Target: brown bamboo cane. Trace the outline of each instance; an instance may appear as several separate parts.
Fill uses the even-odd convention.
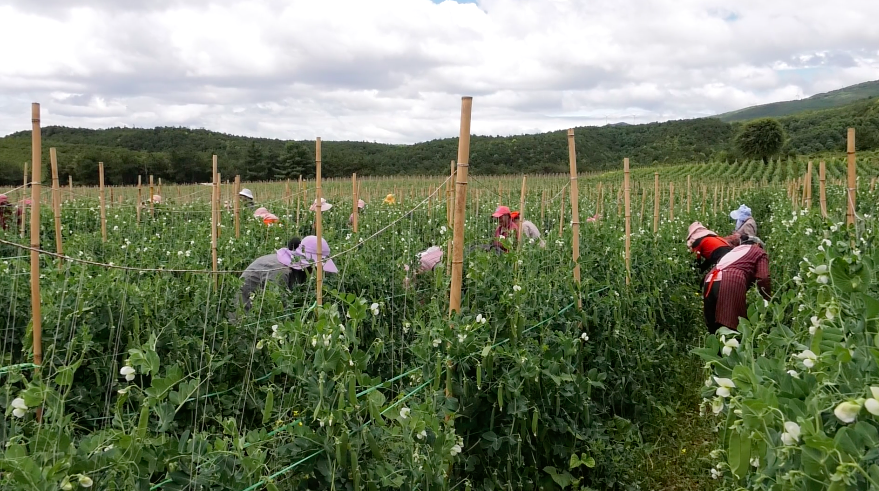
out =
[[[631,253],[630,249],[631,239],[631,214],[630,191],[630,173],[629,158],[624,158],[624,196],[625,218],[625,258],[627,275],[626,276],[626,284],[629,285],[631,281]]]
[[[296,217],[296,225],[297,231],[299,230],[300,220],[300,215],[301,205],[303,198],[303,193],[304,193],[302,177],[303,176],[299,175],[298,182],[297,204]]]
[[[139,224],[141,219],[142,205],[143,200],[142,191],[142,176],[138,175],[137,193],[136,216],[136,223]]]
[[[354,233],[358,233],[358,218],[359,214],[358,201],[358,195],[357,174],[353,172],[352,177],[352,203],[353,201],[352,210],[352,229]]]
[[[150,215],[152,218],[154,215],[154,202],[153,198],[154,194],[154,176],[150,174],[149,179],[149,195],[148,199]]]
[[[689,215],[691,212],[691,176],[687,174],[687,214]]]
[[[542,193],[541,204],[541,229],[543,229],[545,222],[546,196],[547,192],[545,188]]]
[[[449,314],[459,312],[461,307],[461,293],[463,269],[464,237],[465,216],[467,193],[467,180],[469,167],[470,129],[472,106],[472,97],[462,97],[461,114],[457,163],[457,171],[455,195],[455,212],[453,232],[453,254]]]
[[[828,217],[827,209],[826,196],[826,165],[824,161],[819,161],[819,203],[821,210],[822,217],[825,219]]]
[[[522,244],[522,227],[521,225],[524,221],[525,198],[526,188],[526,176],[523,175],[522,180],[521,191],[520,196],[519,215],[520,225],[518,228],[517,239],[517,243],[520,248]]]
[[[211,210],[211,252],[213,277],[215,289],[219,287],[218,264],[217,244],[218,240],[218,225],[217,198],[219,194],[218,159],[216,155],[212,155],[212,177]]]
[[[855,225],[856,205],[856,193],[857,189],[856,166],[855,141],[855,128],[848,128],[847,137],[847,188],[846,192],[847,200],[847,225]]]
[[[102,242],[107,243],[107,238],[106,214],[105,203],[105,194],[104,171],[103,162],[99,162],[99,193],[100,215],[102,239]]]
[[[806,206],[808,210],[811,210],[812,202],[812,183],[813,165],[811,160],[807,163],[806,186]]]
[[[234,182],[234,188],[233,207],[233,215],[235,234],[236,239],[240,238],[240,199],[238,198],[238,194],[241,190],[241,186],[240,175],[236,175]]]
[[[646,210],[647,192],[647,186],[642,186],[641,202],[641,206],[639,218],[639,226],[643,226],[645,217]]]
[[[30,269],[33,349],[34,363],[39,368],[42,363],[42,331],[39,251],[40,247],[40,220],[41,176],[41,150],[40,107],[39,103],[32,103],[32,155],[31,165],[32,169],[31,186],[30,247]],[[41,418],[41,407],[37,418]]]
[[[674,220],[674,212],[675,202],[674,198],[675,196],[674,192],[675,190],[674,186],[674,182],[670,182],[669,185],[670,196],[669,211],[669,220],[670,222]]]
[[[61,222],[61,191],[59,182],[58,167],[56,150],[53,146],[50,150],[50,158],[52,178],[52,200],[54,216],[55,233],[56,251],[59,256],[58,265],[59,269],[63,269],[63,262],[61,258],[63,255],[63,246]]]
[[[572,259],[574,263],[573,277],[578,289],[581,283],[581,269],[579,263],[580,250],[579,243],[580,226],[578,210],[579,199],[578,194],[579,189],[578,180],[574,129],[570,128],[567,133],[570,174],[570,193],[572,220]],[[577,299],[578,309],[582,309],[582,299],[578,290]]]
[[[27,216],[28,206],[24,204],[24,198],[27,194],[29,181],[29,163],[25,161],[24,166],[22,193],[22,200],[21,209],[22,213],[21,217],[20,232],[22,238],[24,238],[26,233]]]
[[[322,307],[323,301],[323,275],[322,218],[321,201],[322,197],[321,138],[317,137],[315,141],[316,186],[315,184],[316,201],[315,223],[316,239],[316,254],[317,258],[316,271],[316,284],[317,304]]]
[[[654,235],[657,234],[659,225],[660,201],[661,196],[660,193],[660,188],[659,173],[655,171],[654,176],[654,206],[653,227],[653,231]]]

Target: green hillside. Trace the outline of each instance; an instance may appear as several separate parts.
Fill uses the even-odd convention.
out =
[[[827,109],[843,106],[862,99],[879,96],[879,81],[871,81],[820,94],[801,100],[779,102],[754,106],[718,115],[717,118],[727,122],[745,121],[759,118],[770,117],[776,118],[802,112]]]
[[[48,127],[43,129],[44,164],[48,165],[48,147],[57,148],[61,179],[66,181],[68,175],[81,184],[96,184],[98,162],[104,162],[107,184],[134,184],[138,174],[160,177],[167,182],[203,182],[210,179],[211,155],[218,155],[219,169],[223,176],[241,175],[244,180],[264,180],[313,176],[313,141],[293,142],[271,139],[242,137],[204,130],[163,127],[151,129],[114,128],[102,130]],[[637,125],[576,128],[578,166],[583,172],[618,168],[624,157],[629,157],[634,167],[680,163],[742,160],[732,143],[741,123],[726,123],[714,117]],[[323,142],[323,172],[325,177],[341,177],[356,172],[360,175],[398,175],[445,174],[457,153],[457,138],[447,138],[409,145],[393,145],[362,142]],[[858,151],[879,149],[879,99],[865,99],[844,106],[779,118],[786,135],[783,157],[844,151],[846,128],[856,127]],[[471,142],[471,171],[477,174],[544,173],[568,171],[566,131],[506,137],[474,136]],[[30,159],[30,133],[23,131],[0,139],[0,185],[9,186],[22,182],[22,163]]]

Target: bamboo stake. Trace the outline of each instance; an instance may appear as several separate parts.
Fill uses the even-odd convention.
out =
[[[624,158],[624,196],[625,218],[625,258],[627,275],[626,276],[626,284],[629,285],[631,280],[631,254],[630,250],[631,232],[631,214],[630,191],[630,175],[629,158]]]
[[[139,224],[141,219],[142,203],[142,176],[138,175],[137,195],[136,214],[136,223]]]
[[[819,161],[819,202],[821,210],[822,216],[825,220],[828,217],[826,199],[826,166],[824,161]]]
[[[149,209],[151,217],[154,216],[154,205],[153,201],[154,191],[154,179],[153,175],[149,175]]]
[[[59,256],[58,267],[63,270],[63,262],[60,256],[63,255],[63,249],[61,223],[61,193],[59,181],[56,150],[53,146],[50,150],[50,158],[52,178],[52,190],[55,232],[56,251]]]
[[[573,276],[578,288],[577,299],[578,309],[582,309],[582,299],[579,292],[579,288],[581,283],[581,269],[579,263],[579,258],[580,254],[579,245],[580,224],[578,210],[578,181],[574,129],[570,128],[567,133],[569,155],[570,177],[570,193],[572,220],[572,257],[574,264]]]
[[[717,212],[717,208],[718,202],[717,200],[718,196],[718,186],[719,185],[715,184],[714,189],[714,194],[713,205],[712,214],[716,216]]]
[[[658,232],[659,220],[660,194],[660,190],[659,173],[655,171],[654,176],[654,208],[653,227],[653,231],[654,235]]]
[[[541,204],[541,228],[542,230],[545,225],[545,218],[546,198],[546,194],[547,192],[545,188],[542,193]]]
[[[73,193],[73,186],[72,175],[68,175],[68,182],[69,196],[69,200],[74,201],[75,201],[75,199]]]
[[[856,175],[855,135],[855,128],[848,128],[847,141],[847,202],[847,225],[855,225],[856,203],[856,188],[857,184]]]
[[[315,229],[316,233],[316,254],[317,258],[316,273],[316,284],[317,304],[322,307],[323,298],[323,294],[322,290],[323,286],[322,225],[322,214],[321,203],[322,193],[321,182],[322,178],[321,167],[321,138],[317,137],[315,141],[316,185],[315,189],[316,195]]]
[[[158,179],[158,183],[156,195],[157,193],[160,197],[162,194],[162,181],[161,177],[159,178]]]
[[[352,208],[352,220],[353,232],[356,233],[358,232],[358,217],[359,213],[358,200],[358,192],[357,177],[356,173],[352,173],[352,199],[353,203]]]
[[[687,214],[691,214],[691,177],[689,174],[687,177]]]
[[[560,196],[561,200],[560,212],[559,225],[559,236],[560,238],[563,234],[564,215],[565,205],[565,196],[563,192]]]
[[[642,190],[641,199],[641,206],[639,218],[639,226],[643,226],[644,219],[646,211],[647,187],[642,185],[641,192]]]
[[[472,97],[462,97],[458,153],[457,158],[457,171],[455,195],[455,214],[453,228],[453,249],[452,272],[450,294],[450,315],[460,311],[461,305],[461,294],[463,267],[464,237],[464,230],[467,192],[467,181],[469,166],[470,136],[470,129],[472,105]]]
[[[700,209],[700,214],[704,214],[706,210],[707,198],[708,194],[707,185],[703,185],[702,188],[702,203]]]
[[[807,167],[806,180],[806,208],[810,211],[812,204],[812,176],[813,170],[812,161],[808,161]]]
[[[290,193],[290,182],[289,177],[286,181],[285,190],[285,198],[286,206],[289,208],[291,205],[291,199],[292,197]]]
[[[521,247],[522,239],[522,227],[521,225],[524,221],[525,198],[526,188],[526,176],[523,175],[521,188],[520,199],[519,214],[520,226],[518,227],[517,242],[519,247]]]
[[[24,204],[24,198],[27,194],[29,174],[29,163],[25,161],[24,168],[22,197],[22,201],[21,232],[21,237],[24,238],[26,231],[27,215],[28,206]]]
[[[234,221],[235,235],[236,239],[240,238],[240,201],[238,198],[238,194],[240,191],[241,182],[240,181],[240,175],[236,175],[235,178],[234,190],[233,205]]]
[[[299,175],[298,182],[297,204],[296,221],[296,225],[297,231],[299,230],[300,220],[300,214],[301,204],[303,196],[303,191],[304,193],[303,186],[302,177],[303,176]]]
[[[99,162],[99,190],[100,212],[102,240],[105,244],[107,241],[106,212],[105,207],[105,195],[104,172],[104,167],[102,162]]]
[[[670,196],[669,221],[673,221],[674,219],[674,203],[675,205],[674,196],[674,183],[670,181],[669,185],[670,191]]]
[[[218,243],[217,222],[217,198],[219,189],[218,184],[218,168],[217,155],[212,155],[212,177],[211,208],[211,247],[212,269],[215,289],[218,287],[219,276],[216,274],[218,270],[217,241]]]
[[[217,234],[218,240],[221,235],[221,231],[222,217],[221,212],[222,208],[221,204],[222,182],[222,178],[221,173],[217,172],[216,175],[216,191],[213,198],[216,203],[215,211],[217,226]]]
[[[32,173],[31,196],[30,247],[30,271],[33,345],[34,364],[39,367],[42,363],[42,331],[39,252],[40,244],[40,209],[41,187],[41,142],[40,119],[40,107],[39,103],[32,103]],[[42,417],[41,407],[37,413],[38,421]]]

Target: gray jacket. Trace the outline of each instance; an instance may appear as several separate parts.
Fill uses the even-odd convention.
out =
[[[246,311],[251,308],[251,302],[250,295],[260,291],[267,287],[267,283],[272,282],[276,283],[282,287],[287,285],[290,268],[278,261],[276,252],[258,258],[251,263],[242,274],[241,277],[244,281],[241,292],[241,299],[244,303]]]
[[[758,236],[757,231],[757,226],[756,222],[752,216],[746,220],[734,233],[741,235],[754,236]]]

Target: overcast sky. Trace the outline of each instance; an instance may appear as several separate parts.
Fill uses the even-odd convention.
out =
[[[293,139],[357,140],[406,143],[458,135],[461,95],[474,96],[472,129],[475,134],[519,134],[610,122],[649,122],[711,115],[760,103],[792,99],[879,78],[879,0],[555,0],[247,0],[0,0],[0,135],[29,128],[30,102],[41,102],[43,124],[98,128],[116,126],[152,127],[159,125],[199,127],[235,134]]]

